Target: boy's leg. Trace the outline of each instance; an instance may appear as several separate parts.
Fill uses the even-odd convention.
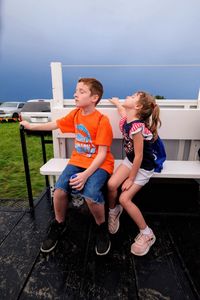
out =
[[[88,199],[86,199],[86,202],[88,206],[90,211],[94,218],[97,225],[99,225],[105,222],[105,205],[103,204],[98,204]]]
[[[46,239],[43,242],[41,246],[41,251],[45,253],[48,253],[52,251],[56,246],[58,242],[65,230],[65,219],[67,211],[68,205],[68,194],[71,190],[69,186],[69,178],[74,174],[81,171],[80,170],[80,169],[72,165],[67,165],[63,172],[56,183],[55,187],[54,198],[54,206],[55,218],[50,225]]]
[[[111,245],[108,230],[107,223],[105,220],[105,205],[103,204],[99,204],[95,203],[88,199],[86,199],[86,201],[90,211],[94,218],[97,225],[96,230],[96,243],[95,250],[97,255],[105,255],[109,252]]]
[[[68,196],[66,192],[60,189],[56,189],[54,193],[54,199],[53,203],[54,205],[55,219],[60,223],[65,221],[68,205]]]
[[[118,193],[118,188],[124,181],[128,176],[130,171],[130,168],[123,164],[121,164],[116,170],[114,174],[111,177],[108,182],[108,191],[107,195],[108,195],[109,206],[108,225],[109,231],[111,234],[115,234],[118,231],[120,223],[119,224],[119,219],[123,209],[120,205],[116,205]]]
[[[88,179],[84,187],[83,193],[82,194],[85,199],[90,211],[94,218],[97,225],[96,236],[96,244],[95,248],[97,256],[98,255],[104,255],[108,253],[111,245],[110,242],[108,231],[107,224],[105,221],[105,208],[104,201],[103,188],[109,176],[109,175],[105,170],[101,169],[97,169]]]

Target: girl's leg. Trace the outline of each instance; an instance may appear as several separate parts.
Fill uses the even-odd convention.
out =
[[[147,225],[141,212],[137,206],[132,202],[132,198],[136,195],[136,193],[143,187],[134,183],[132,187],[129,190],[122,192],[119,198],[119,201],[123,208],[126,210],[129,215],[134,221],[139,228],[140,230],[145,229]]]
[[[124,164],[120,164],[116,170],[110,178],[107,185],[108,189],[107,195],[109,203],[109,208],[113,209],[116,205],[117,198],[118,192],[118,188],[128,176],[130,172],[130,169],[126,166]]]
[[[154,243],[156,239],[156,238],[152,230],[148,227],[142,214],[138,207],[131,201],[135,194],[143,187],[134,183],[132,187],[127,191],[122,192],[120,196],[119,201],[125,210],[127,211],[131,218],[132,218],[139,228],[140,232],[135,239],[134,243],[131,246],[131,252],[136,255],[141,256],[147,254],[150,248]]]
[[[120,205],[116,205],[118,193],[118,188],[128,176],[130,171],[130,168],[123,164],[121,164],[116,170],[114,174],[111,177],[108,182],[108,196],[109,206],[108,225],[109,231],[111,234],[115,234],[118,230],[120,225],[119,220],[121,214],[123,209]]]

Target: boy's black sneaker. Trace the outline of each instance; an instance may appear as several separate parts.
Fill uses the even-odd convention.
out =
[[[52,251],[56,246],[58,242],[58,241],[63,233],[64,233],[65,229],[65,222],[59,223],[55,219],[51,222],[46,239],[43,242],[40,249],[42,253],[48,253]]]
[[[109,240],[109,235],[107,225],[105,222],[97,226],[96,239],[96,243],[95,250],[97,255],[105,255],[109,252],[111,245],[110,238]]]

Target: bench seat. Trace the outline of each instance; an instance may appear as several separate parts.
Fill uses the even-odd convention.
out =
[[[154,173],[153,177],[160,178],[185,178],[200,179],[200,162],[198,161],[188,161],[169,160],[165,161],[163,169],[161,173]],[[56,177],[60,175],[64,169],[69,160],[70,159],[58,158],[52,158],[45,164],[40,168],[40,173],[43,175],[53,176]],[[121,159],[117,159],[116,161],[115,159],[115,168],[120,164],[122,160]]]

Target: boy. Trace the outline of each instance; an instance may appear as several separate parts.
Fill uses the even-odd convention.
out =
[[[63,132],[68,132],[75,133],[75,146],[68,164],[55,185],[54,202],[55,220],[52,221],[46,240],[42,244],[41,251],[46,253],[50,252],[55,248],[65,229],[65,220],[68,203],[68,196],[71,192],[72,188],[80,191],[86,202],[94,218],[97,225],[96,240],[95,250],[97,255],[104,255],[108,253],[110,249],[110,243],[107,225],[105,221],[105,216],[104,199],[102,189],[113,170],[114,164],[114,160],[110,151],[110,147],[112,142],[112,129],[107,117],[101,114],[95,107],[100,100],[103,93],[103,87],[100,82],[93,78],[83,78],[78,81],[74,96],[76,108],[63,118],[43,124],[31,124],[26,121],[19,123],[29,130],[54,130],[58,128]],[[71,179],[69,178],[76,173],[76,178]]]

